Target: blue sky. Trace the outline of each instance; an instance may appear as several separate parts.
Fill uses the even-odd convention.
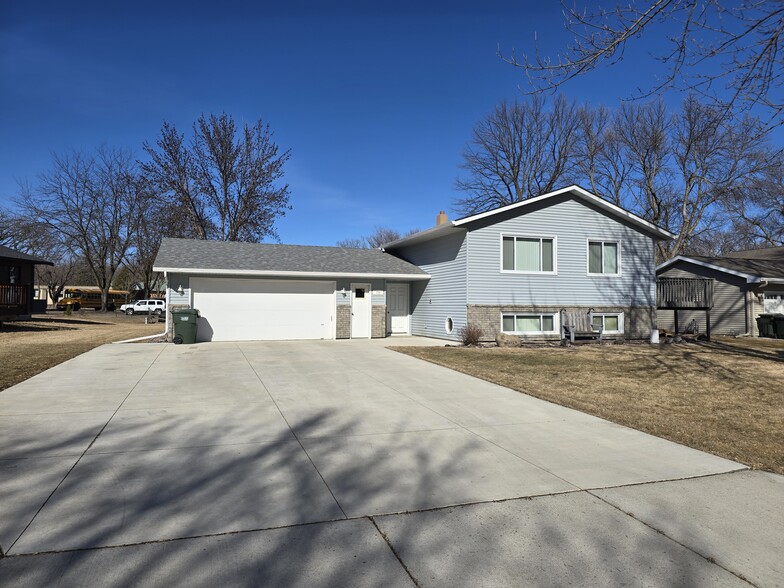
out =
[[[0,2],[0,205],[8,205],[23,180],[31,181],[51,163],[51,153],[71,148],[92,149],[102,144],[128,147],[142,158],[142,141],[154,141],[165,119],[184,131],[202,113],[225,112],[250,123],[260,118],[271,124],[278,145],[293,152],[286,170],[293,209],[277,224],[282,243],[333,245],[337,240],[369,233],[376,224],[403,230],[433,226],[438,210],[451,210],[462,151],[475,123],[501,99],[521,96],[522,73],[498,59],[495,49],[531,51],[536,34],[543,50],[553,55],[569,42],[558,3],[502,0],[435,2],[326,2],[295,0],[281,3],[189,2]],[[628,54],[622,65],[570,84],[565,92],[569,98],[614,106],[637,86],[651,84],[650,72],[636,65],[655,42]]]

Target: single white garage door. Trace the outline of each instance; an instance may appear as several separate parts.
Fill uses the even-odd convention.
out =
[[[191,278],[190,283],[193,295],[193,307],[199,310],[202,318],[199,323],[197,339],[203,341],[333,339],[333,319],[335,304],[335,282],[208,278]]]

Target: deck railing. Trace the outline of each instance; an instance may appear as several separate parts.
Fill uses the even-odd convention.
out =
[[[702,278],[657,278],[657,308],[676,308],[685,309],[689,308],[700,309],[709,309],[713,307],[713,280]]]
[[[29,294],[29,285],[4,284],[0,284],[0,311],[7,311],[11,310],[17,313],[23,313],[27,311],[28,298]]]

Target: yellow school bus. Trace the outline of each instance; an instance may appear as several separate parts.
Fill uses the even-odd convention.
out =
[[[77,311],[82,308],[92,308],[100,311],[102,305],[101,292],[99,288],[64,288],[62,297],[56,304],[57,310],[64,310],[69,307],[73,310]],[[117,307],[125,303],[129,295],[129,291],[110,289],[108,293],[107,305],[107,309],[113,311]]]

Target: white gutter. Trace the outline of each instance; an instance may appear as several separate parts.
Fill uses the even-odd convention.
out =
[[[406,274],[339,272],[312,272],[290,271],[250,270],[226,269],[191,268],[171,268],[155,267],[153,271],[163,271],[165,276],[167,272],[176,273],[183,273],[193,275],[237,275],[244,276],[310,278],[353,278],[409,280],[428,280],[432,277],[428,274]]]

